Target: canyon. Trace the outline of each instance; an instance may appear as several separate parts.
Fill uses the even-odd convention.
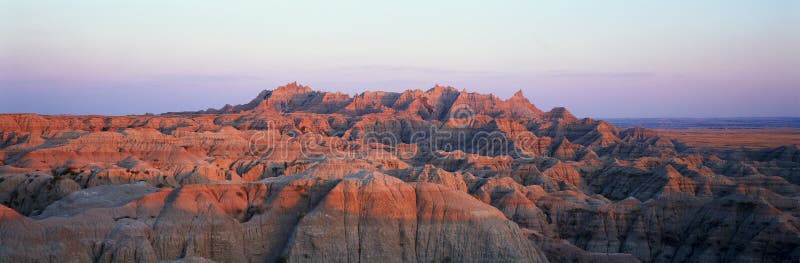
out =
[[[438,85],[430,89],[399,92],[368,91],[357,95],[318,91],[296,83],[260,92],[251,102],[200,111],[128,116],[0,114],[0,262],[153,262],[157,261],[216,262],[348,261],[355,262],[796,262],[800,259],[800,148],[794,143],[765,148],[699,149],[660,131],[639,127],[621,128],[602,120],[577,117],[562,107],[541,111],[521,91],[506,99]]]

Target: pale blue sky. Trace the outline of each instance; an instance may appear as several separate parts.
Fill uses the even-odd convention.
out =
[[[800,116],[800,7],[799,1],[494,1],[406,1],[386,4],[375,1],[22,1],[0,1],[0,112],[22,112],[84,114],[120,114],[201,109],[245,102],[261,91],[295,80],[318,89],[355,93],[367,90],[427,89],[437,83],[507,97],[520,88],[541,109],[564,105],[580,116],[608,117]]]

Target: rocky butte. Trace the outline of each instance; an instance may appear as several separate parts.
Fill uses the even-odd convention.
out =
[[[319,91],[294,83],[265,91],[248,103],[201,111],[139,116],[48,116],[29,114],[0,114],[0,262],[145,262],[164,261],[273,262],[277,261],[402,262],[798,262],[800,256],[800,151],[795,144],[762,150],[711,151],[695,149],[679,141],[644,128],[621,129],[604,121],[575,117],[564,107],[541,111],[519,92],[507,100],[443,86],[402,92],[365,92],[355,96]]]

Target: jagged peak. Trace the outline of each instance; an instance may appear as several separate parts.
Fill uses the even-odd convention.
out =
[[[264,100],[268,98],[271,95],[272,91],[270,90],[262,90],[257,96],[254,100]]]
[[[546,116],[551,119],[556,119],[573,121],[578,119],[569,111],[569,110],[564,107],[555,107],[550,110],[550,111],[546,113]]]
[[[382,91],[365,91],[354,95],[357,97],[365,97],[373,95],[377,95],[394,94],[399,94],[401,93]]]
[[[445,85],[435,84],[434,87],[426,91],[426,93],[444,92],[447,91],[454,92],[458,92],[458,90],[454,87],[447,85]]]
[[[274,92],[287,93],[303,93],[312,92],[313,90],[311,87],[302,85],[303,84],[298,84],[295,80],[294,82],[288,83],[285,85],[277,87],[274,91]]]
[[[485,94],[474,92],[470,92],[465,89],[460,90],[448,85],[436,84],[426,91],[418,89],[409,89],[401,92],[367,91],[351,96],[345,93],[316,91],[310,87],[294,81],[270,90],[263,90],[249,103],[224,107],[218,110],[212,109],[197,112],[204,113],[240,113],[258,108],[272,108],[279,107],[285,111],[333,112],[338,111],[339,104],[346,104],[340,108],[351,110],[362,107],[373,107],[374,109],[363,111],[354,111],[348,113],[359,114],[366,112],[384,111],[390,109],[397,111],[404,111],[412,108],[427,111],[425,118],[443,119],[450,113],[455,103],[471,105],[473,111],[488,114],[501,114],[508,117],[531,118],[549,117],[543,115],[541,110],[535,107],[519,90],[512,98],[505,100],[491,93]],[[565,117],[571,121],[572,115],[568,113]],[[558,114],[555,119],[560,119],[562,114]],[[348,105],[354,102],[358,105]],[[564,108],[560,112],[567,112]]]
[[[523,92],[520,88],[512,97],[513,98],[521,98],[525,99],[524,94],[523,96]]]
[[[571,112],[567,109],[564,107],[555,107],[551,109],[550,113],[557,114],[571,114]]]
[[[533,105],[523,94],[522,90],[520,89],[516,93],[515,92],[513,96],[506,100],[507,102],[524,103]]]

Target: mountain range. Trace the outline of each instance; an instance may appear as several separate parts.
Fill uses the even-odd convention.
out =
[[[0,114],[0,262],[78,261],[123,262],[187,261],[192,262],[358,261],[423,262],[798,262],[800,255],[800,152],[797,145],[718,152],[698,149],[645,127],[621,128],[602,120],[577,117],[562,107],[541,111],[519,91],[509,100],[438,85],[430,89],[399,92],[370,91],[355,95],[317,91],[294,82],[271,90],[261,91],[251,102],[192,112],[173,112],[156,115],[92,116]]]

